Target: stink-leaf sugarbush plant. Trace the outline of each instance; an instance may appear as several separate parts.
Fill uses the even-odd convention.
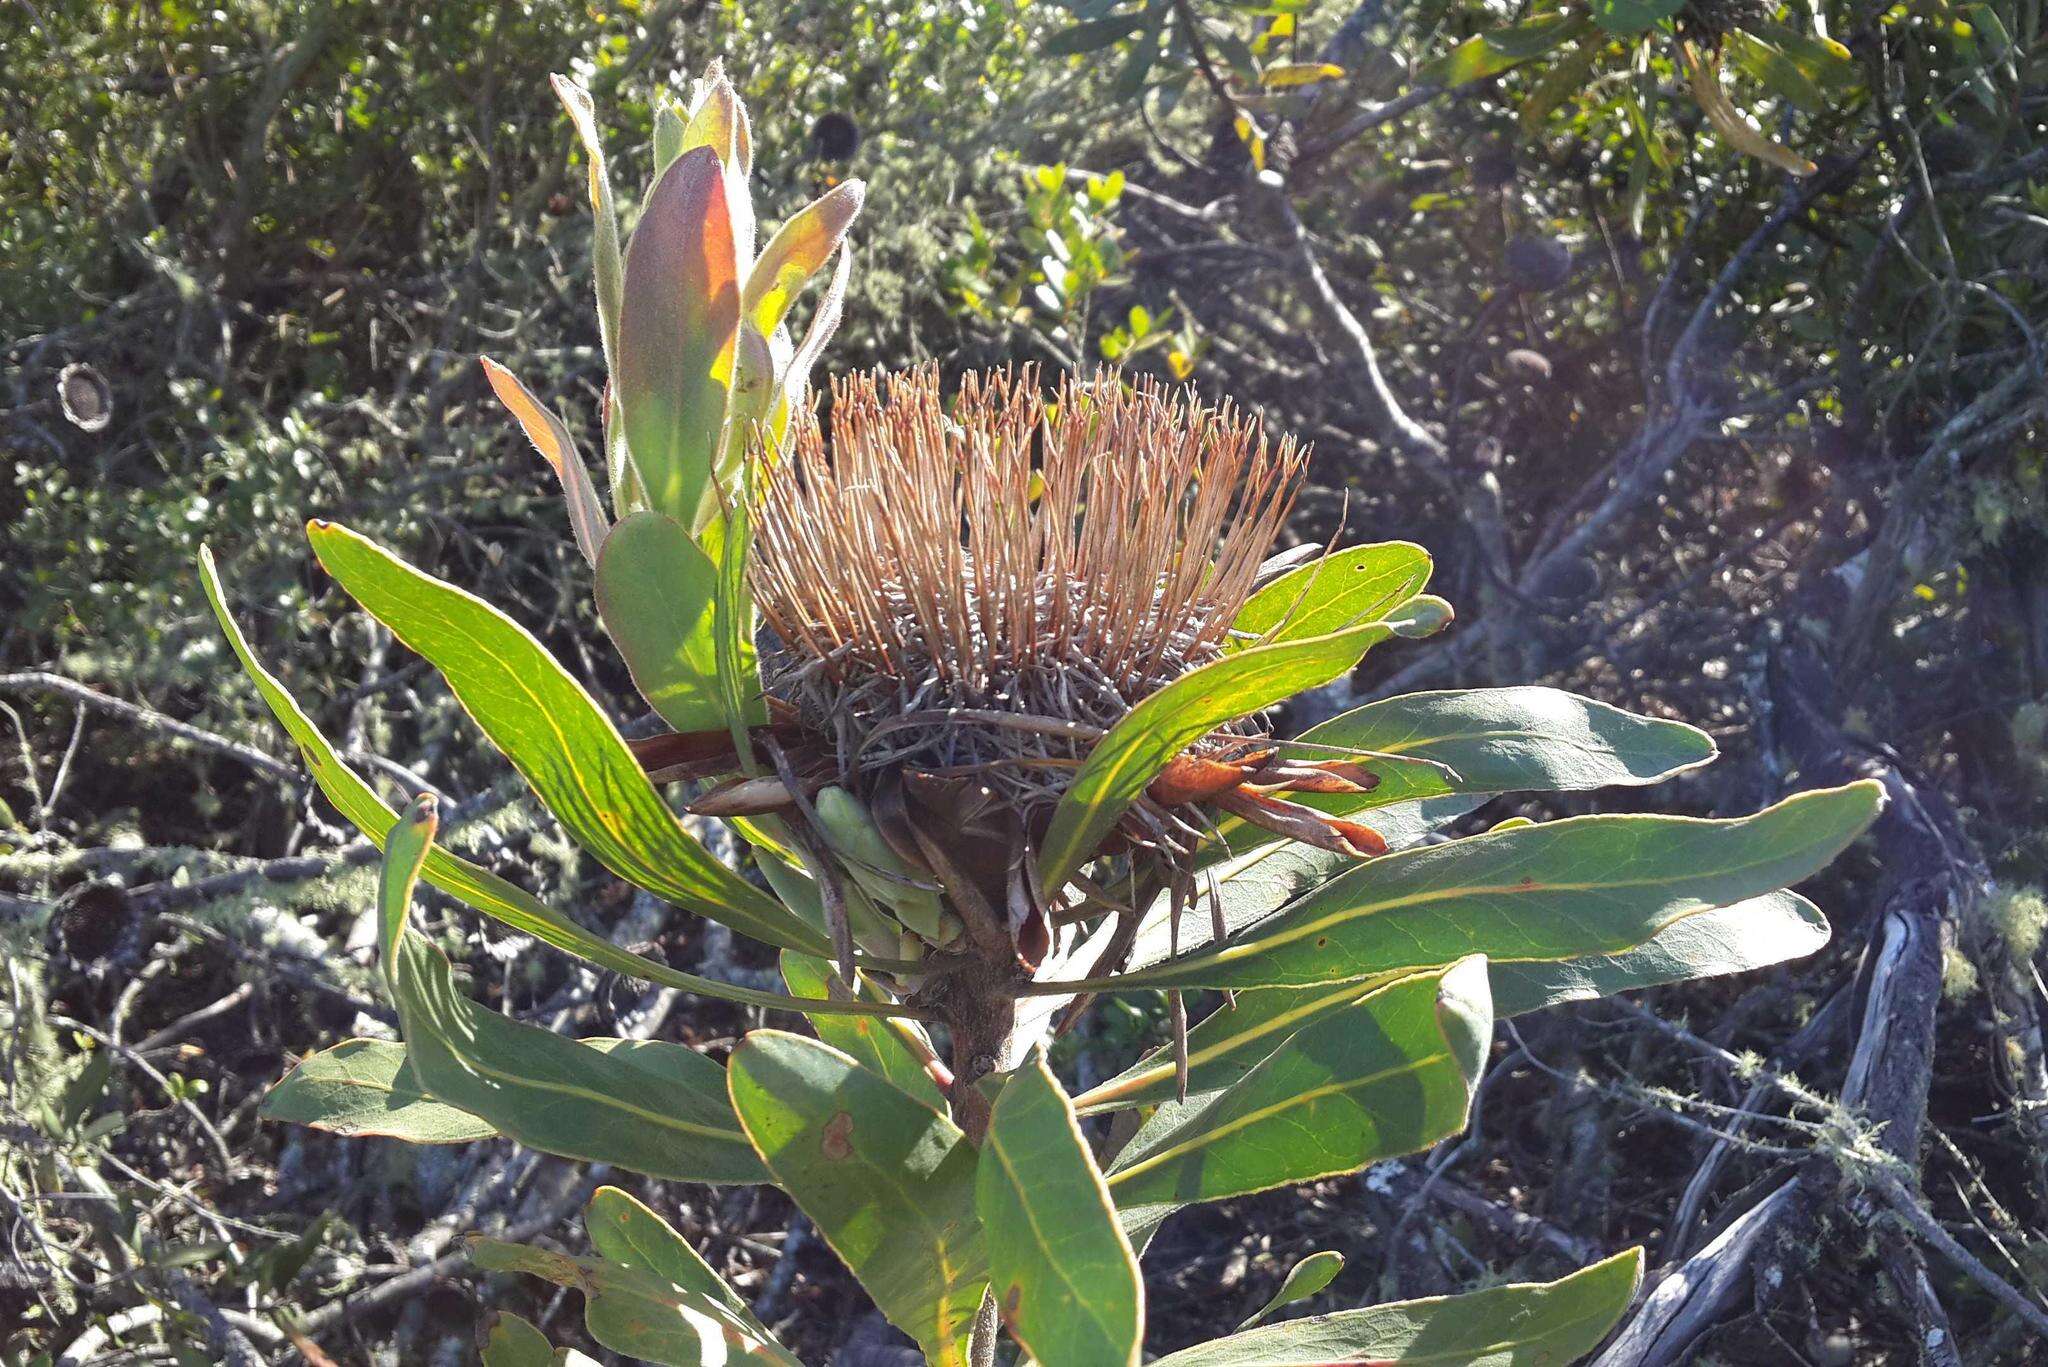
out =
[[[577,87],[560,87],[590,162],[599,314],[611,376],[603,418],[608,507],[564,424],[493,363],[490,382],[560,478],[603,621],[662,728],[632,738],[508,615],[342,526],[312,523],[314,553],[359,604],[429,662],[567,832],[615,875],[781,951],[787,994],[736,987],[626,950],[437,843],[433,799],[388,807],[248,650],[207,557],[204,583],[235,650],[334,805],[383,848],[381,960],[403,1041],[352,1040],[302,1062],[269,1096],[272,1117],[431,1144],[503,1135],[540,1150],[666,1180],[779,1185],[808,1216],[884,1313],[940,1365],[994,1361],[1003,1330],[1043,1367],[1137,1363],[1146,1325],[1136,1253],[1174,1210],[1343,1173],[1432,1145],[1464,1127],[1496,1018],[1564,1000],[1777,962],[1823,944],[1827,922],[1788,887],[1822,868],[1873,819],[1874,784],[1806,792],[1739,820],[1597,815],[1423,842],[1495,794],[1650,784],[1713,758],[1703,732],[1540,687],[1439,692],[1381,700],[1284,740],[1259,719],[1293,694],[1346,676],[1373,647],[1446,625],[1423,549],[1400,542],[1268,559],[1300,478],[1302,453],[1233,409],[1111,373],[1044,386],[1032,371],[966,376],[949,402],[933,370],[841,380],[821,424],[806,382],[835,319],[860,186],[843,185],[755,246],[746,112],[716,75],[658,123],[655,176],[623,253],[593,109]],[[1261,1325],[1161,1360],[1182,1367],[1345,1361],[1565,1362],[1593,1348],[1636,1289],[1634,1249],[1558,1281]],[[569,1038],[475,1004],[408,915],[420,879],[510,927],[606,970],[810,1022],[747,1034],[724,1064],[675,1042]],[[587,1256],[477,1239],[475,1262],[580,1290],[592,1339],[614,1351],[666,1364],[796,1361],[656,1211],[608,1187],[589,1205]],[[1048,1045],[1104,994],[1166,994],[1172,1038],[1107,1082],[1073,1093],[1048,1066]],[[499,1316],[485,1338],[490,1367],[565,1361],[530,1324]],[[675,805],[733,826],[753,870],[720,862]],[[801,343],[787,329],[792,299],[838,259]],[[1280,1299],[1312,1294],[1334,1270],[1324,1257]]]

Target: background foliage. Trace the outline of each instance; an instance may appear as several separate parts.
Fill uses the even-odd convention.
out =
[[[1733,103],[1820,170],[1802,181],[1717,139],[1649,6],[1368,5],[824,3],[130,5],[41,0],[0,10],[0,342],[7,408],[0,415],[0,697],[6,1011],[0,1344],[97,1360],[128,1344],[192,1359],[460,1360],[477,1321],[454,1232],[497,1220],[511,1240],[569,1229],[586,1193],[563,1165],[493,1144],[425,1153],[259,1125],[254,1101],[292,1056],[391,1020],[372,981],[367,863],[295,776],[210,622],[192,563],[202,537],[220,549],[259,648],[348,748],[421,757],[419,778],[454,797],[449,843],[691,969],[765,981],[773,965],[646,901],[610,903],[421,670],[341,604],[302,546],[304,517],[338,515],[509,608],[623,713],[629,681],[598,639],[551,482],[487,395],[474,356],[490,349],[578,423],[598,407],[580,162],[545,77],[569,70],[610,108],[614,166],[645,168],[654,90],[722,54],[756,114],[764,221],[854,173],[870,184],[847,319],[828,364],[1123,361],[1241,399],[1318,449],[1295,535],[1424,542],[1464,622],[1345,691],[1547,681],[1710,727],[1729,760],[1654,796],[1658,807],[1732,812],[1842,772],[1879,772],[1906,814],[1833,877],[1834,946],[1790,970],[1534,1017],[1501,1041],[1474,1131],[1421,1163],[1183,1216],[1147,1257],[1159,1351],[1233,1328],[1314,1248],[1345,1250],[1351,1267],[1300,1307],[1327,1308],[1565,1270],[1634,1240],[1666,1267],[1698,1254],[1795,1170],[1812,1207],[1738,1259],[1757,1291],[1712,1308],[1689,1341],[1725,1361],[1909,1361],[1952,1315],[1972,1361],[2024,1361],[2030,1321],[1992,1286],[2042,1301],[2048,1138],[2040,976],[2048,671],[2041,418],[2048,57],[2034,0],[1683,8],[1689,32],[1721,31]],[[779,1197],[671,1188],[679,1224],[807,1359],[887,1360],[861,1298]],[[1842,1106],[1895,890],[1933,878],[1940,1004],[1920,1067],[1929,1124],[1883,1146]],[[528,1019],[709,1043],[743,1024],[734,1009],[580,976],[497,930],[445,935],[475,994]],[[1156,1016],[1111,1006],[1063,1064],[1109,1077],[1154,1035]],[[104,378],[107,422],[72,421],[58,387],[74,362]],[[1917,1269],[1880,1249],[1926,1247]]]

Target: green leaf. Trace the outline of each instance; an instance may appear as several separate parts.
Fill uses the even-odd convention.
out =
[[[1392,1303],[1262,1327],[1158,1358],[1152,1367],[1324,1367],[1341,1362],[1396,1367],[1565,1367],[1595,1349],[1632,1301],[1641,1275],[1641,1249],[1630,1249],[1555,1282],[1512,1284],[1466,1294]]]
[[[1078,984],[1048,984],[1033,991],[1122,990],[1161,987],[1256,988],[1335,982],[1445,963],[1477,950],[1508,963],[1616,954],[1635,948],[1685,917],[1773,892],[1818,872],[1871,823],[1882,805],[1882,787],[1868,781],[1795,795],[1751,817],[1729,820],[1637,815],[1588,816],[1490,833],[1388,855],[1354,867],[1228,941],[1134,973]]]
[[[765,1338],[770,1337],[747,1304],[666,1221],[634,1196],[614,1186],[603,1186],[594,1191],[585,1213],[585,1229],[597,1254],[611,1263],[652,1274],[674,1285],[693,1291],[719,1303]]]
[[[1357,1004],[1378,986],[1351,982],[1307,988],[1244,993],[1210,1013],[1190,1029],[1186,1038],[1189,1095],[1213,1092],[1233,1085],[1301,1029]],[[1075,1097],[1075,1110],[1085,1115],[1160,1103],[1173,1098],[1178,1091],[1177,1064],[1170,1046],[1161,1045],[1120,1074]]]
[[[382,958],[414,1077],[430,1096],[466,1111],[527,1146],[558,1155],[617,1165],[650,1176],[701,1182],[759,1182],[764,1175],[727,1102],[722,1068],[677,1043],[625,1040],[575,1041],[478,1006],[457,992],[447,956],[407,926],[409,905],[436,826],[431,795],[412,803],[390,834],[379,888]]]
[[[1423,1148],[1463,1129],[1493,1027],[1484,960],[1474,956],[1441,971],[1404,978],[1297,1032],[1234,1085],[1203,1102],[1165,1111],[1174,1123],[1145,1127],[1118,1157],[1107,1182],[1119,1207],[1127,1211],[1222,1199],[1358,1170],[1373,1161]]]
[[[1743,73],[1798,109],[1810,113],[1822,112],[1828,101],[1816,84],[1786,52],[1741,29],[1730,29],[1726,36],[1727,50]]]
[[[684,151],[663,173],[650,194],[626,252],[618,355],[614,373],[627,442],[649,505],[694,531],[707,495],[714,461],[721,450],[740,302],[735,242],[724,165],[712,147],[700,146]]]
[[[916,1022],[896,1018],[819,1015],[811,1023],[821,1039],[933,1109],[943,1110],[947,1103],[923,1061],[933,1055],[932,1045]],[[785,951],[781,957],[782,976],[794,994],[815,998],[826,997],[835,971],[825,960]],[[886,1000],[886,995],[862,974],[855,973],[856,993],[871,1000]]]
[[[1592,0],[1591,11],[1594,19],[1605,32],[1624,36],[1641,32],[1674,15],[1683,7],[1683,0]]]
[[[530,633],[480,598],[411,566],[369,540],[337,524],[315,521],[309,535],[321,563],[364,608],[438,668],[465,709],[513,764],[576,842],[616,874],[676,904],[778,947],[828,954],[830,941],[713,857],[681,824],[647,778],[608,716]]]
[[[482,1367],[555,1367],[558,1358],[550,1341],[528,1321],[508,1312],[492,1312],[481,1349]]]
[[[1797,894],[1780,891],[1674,921],[1641,946],[1615,954],[1585,956],[1551,962],[1493,962],[1491,974],[1497,1014],[1516,1015],[1565,1001],[1603,997],[1627,990],[1752,970],[1816,953],[1830,939],[1830,925],[1816,906]]]
[[[1305,760],[1325,758],[1345,749],[1376,752],[1356,760],[1381,780],[1370,792],[1359,794],[1292,794],[1288,800],[1332,814],[1350,815],[1399,803],[1454,794],[1492,795],[1509,792],[1566,792],[1654,784],[1712,761],[1717,752],[1710,736],[1683,723],[1644,717],[1559,690],[1535,686],[1416,693],[1387,699],[1350,711],[1301,733],[1292,753]],[[1217,826],[1233,853],[1242,853],[1279,837],[1232,817]]]
[[[1130,36],[1146,21],[1147,16],[1142,9],[1129,14],[1080,22],[1054,34],[1043,43],[1041,50],[1045,56],[1070,56],[1097,51]]]
[[[409,1065],[403,1043],[365,1039],[349,1039],[328,1050],[307,1056],[266,1094],[260,1111],[265,1118],[302,1124],[350,1137],[385,1136],[419,1144],[455,1144],[497,1137],[498,1130],[471,1114],[433,1098],[422,1088]]]
[[[600,967],[631,977],[713,998],[769,1008],[824,1013],[888,1015],[903,1008],[863,1002],[802,1001],[672,969],[664,963],[624,949],[582,927],[504,879],[437,846],[429,852],[422,874],[426,881],[515,930]],[[348,766],[283,685],[257,659],[227,608],[210,547],[200,551],[201,578],[208,600],[236,656],[281,726],[297,745],[320,791],[374,845],[382,850],[397,816],[360,775]]]
[[[1240,634],[1226,649],[1318,636],[1381,620],[1423,591],[1434,565],[1425,549],[1408,542],[1366,544],[1327,555],[1282,575],[1253,594],[1232,623],[1233,633]]]
[[[1263,1307],[1238,1327],[1241,1332],[1263,1321],[1282,1308],[1314,1296],[1326,1288],[1343,1269],[1346,1261],[1342,1253],[1332,1250],[1323,1250],[1311,1254],[1294,1265],[1272,1297]]]
[[[1566,100],[1586,91],[1592,70],[1603,49],[1602,42],[1580,42],[1552,62],[1524,100],[1519,113],[1520,126],[1524,135],[1533,137],[1540,133],[1543,121]]]
[[[975,1200],[988,1243],[993,1287],[1000,1312],[1016,1338],[1043,1367],[1093,1367],[1097,1364],[1137,1364],[1143,1335],[1144,1297],[1136,1258],[1116,1218],[1114,1206],[1066,1095],[1038,1051],[1006,1080],[996,1099],[978,1163]]]
[[[788,1192],[890,1320],[917,1341],[930,1361],[943,1367],[965,1367],[969,1335],[988,1283],[988,1256],[975,1208],[976,1152],[953,1122],[829,1046],[784,1032],[757,1029],[734,1051],[728,1072],[734,1108],[776,1183]]]
[[[1488,961],[1495,1015],[1506,1018],[1566,1001],[1601,997],[1633,989],[1752,970],[1814,953],[1829,940],[1829,924],[1813,904],[1793,893],[1777,892],[1681,918],[1640,946],[1618,954],[1523,962]],[[1337,984],[1242,993],[1195,1024],[1187,1036],[1190,1093],[1208,1092],[1232,1084],[1294,1032],[1355,1002],[1368,989],[1356,981]],[[1094,1114],[1163,1102],[1176,1093],[1176,1065],[1168,1046],[1160,1046],[1121,1073],[1075,1098],[1080,1114]],[[1494,947],[1482,936],[1470,947],[1489,954]],[[1295,850],[1312,858],[1342,863],[1341,857]]]
[[[1550,13],[1536,16],[1510,26],[1470,38],[1422,67],[1419,81],[1452,89],[1500,74],[1591,31],[1593,23],[1584,17]]]
[[[1123,813],[1167,764],[1185,748],[1220,725],[1261,711],[1305,690],[1327,683],[1350,671],[1371,647],[1395,635],[1429,634],[1449,620],[1448,606],[1433,597],[1412,597],[1387,617],[1323,635],[1248,647],[1195,670],[1141,701],[1097,742],[1058,805],[1038,857],[1043,887],[1058,889],[1088,860]]]
[[[576,1257],[539,1248],[471,1235],[467,1241],[471,1260],[484,1271],[528,1274],[583,1293],[586,1301],[585,1324],[594,1340],[618,1353],[673,1367],[802,1367],[801,1361],[718,1300],[638,1266],[625,1266],[605,1258]]]
[[[603,542],[597,561],[596,591],[600,615],[650,707],[679,732],[695,732],[726,728],[715,620],[719,593],[719,569],[676,520],[649,510],[623,519]],[[757,695],[750,700],[749,726],[766,722],[765,708]],[[743,673],[756,670],[751,642],[745,642],[737,666]]]

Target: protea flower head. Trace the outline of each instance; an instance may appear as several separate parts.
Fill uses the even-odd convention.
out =
[[[767,686],[809,727],[836,738],[841,776],[872,778],[898,769],[972,781],[1026,817],[1056,800],[1089,744],[1146,696],[1219,655],[1291,502],[1303,460],[1291,438],[1268,443],[1257,421],[1145,381],[1068,379],[1047,399],[1032,372],[969,375],[949,413],[941,401],[935,370],[858,376],[836,387],[829,446],[816,419],[798,426],[792,450],[762,480],[751,576],[759,608],[782,646],[768,662]]]
[[[1269,439],[1258,419],[1146,379],[1068,377],[1046,394],[1032,369],[968,375],[949,404],[932,367],[891,375],[858,375],[835,384],[828,421],[800,415],[785,442],[755,449],[749,581],[765,625],[762,671],[771,722],[760,737],[775,771],[728,780],[693,804],[701,815],[791,814],[814,835],[819,860],[844,866],[853,889],[941,948],[980,927],[1029,972],[1048,951],[1054,923],[1112,905],[1077,870],[1067,886],[1042,887],[1035,853],[1058,807],[1096,746],[1147,699],[1243,643],[1239,614],[1269,573],[1267,555],[1297,492],[1306,455],[1291,438]],[[1214,828],[1212,808],[1355,857],[1385,851],[1371,829],[1278,798],[1285,789],[1361,792],[1377,780],[1344,760],[1281,759],[1253,717],[1230,717],[1179,751],[1089,852],[1128,855],[1152,888],[1189,889],[1189,867]]]

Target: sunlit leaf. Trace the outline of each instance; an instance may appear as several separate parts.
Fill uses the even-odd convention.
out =
[[[628,445],[649,506],[696,530],[723,438],[740,306],[738,271],[724,166],[710,148],[685,150],[662,176],[651,193],[627,249],[616,383]]]
[[[1381,619],[1320,636],[1282,640],[1242,650],[1194,670],[1140,702],[1094,746],[1058,806],[1038,857],[1042,884],[1049,888],[1061,887],[1089,858],[1130,804],[1175,755],[1219,725],[1256,712],[1344,675],[1375,645],[1394,636],[1428,634],[1449,620],[1448,604],[1425,596],[1411,599]]]
[[[1492,1020],[1484,960],[1474,956],[1444,970],[1403,978],[1296,1032],[1235,1084],[1203,1101],[1162,1110],[1117,1157],[1107,1181],[1118,1207],[1128,1210],[1218,1200],[1356,1170],[1378,1159],[1416,1151],[1463,1129],[1491,1034]]]
[[[776,1183],[789,1193],[891,1322],[917,1341],[930,1361],[940,1367],[965,1367],[969,1335],[988,1283],[988,1256],[975,1206],[976,1152],[952,1121],[821,1042],[777,1031],[755,1030],[735,1049],[728,1069],[734,1107]]]
[[[1343,1269],[1345,1262],[1343,1254],[1333,1250],[1321,1250],[1303,1258],[1292,1267],[1280,1286],[1266,1304],[1239,1327],[1240,1331],[1262,1322],[1278,1310],[1314,1296],[1327,1287]]]
[[[684,733],[721,729],[727,724],[716,635],[719,569],[676,521],[649,510],[623,519],[604,541],[597,563],[596,589],[600,615],[649,705],[674,729]],[[747,723],[765,723],[765,707],[756,695]],[[755,668],[750,640],[736,666],[743,671]]]
[[[1143,1335],[1144,1293],[1135,1256],[1117,1221],[1113,1204],[1066,1095],[1038,1051],[1002,1084],[978,1162],[977,1205],[987,1238],[993,1286],[999,1311],[1019,1342],[1045,1367],[1137,1364]]]
[[[309,535],[320,561],[356,601],[440,671],[459,701],[577,842],[613,872],[661,897],[779,947],[829,954],[829,940],[717,860],[683,826],[657,793],[615,727],[588,694],[526,630],[475,595],[420,571],[352,531],[332,523],[314,522]]]
[[[714,998],[771,1008],[858,1014],[885,1013],[893,1008],[862,1002],[802,1001],[672,969],[667,964],[627,950],[581,926],[503,878],[437,846],[430,851],[422,872],[423,879],[512,929],[603,968],[634,978]],[[382,849],[398,816],[356,771],[343,762],[331,743],[283,686],[259,661],[228,610],[210,548],[200,548],[200,577],[210,605],[235,655],[282,727],[296,744],[321,793],[375,846]]]

